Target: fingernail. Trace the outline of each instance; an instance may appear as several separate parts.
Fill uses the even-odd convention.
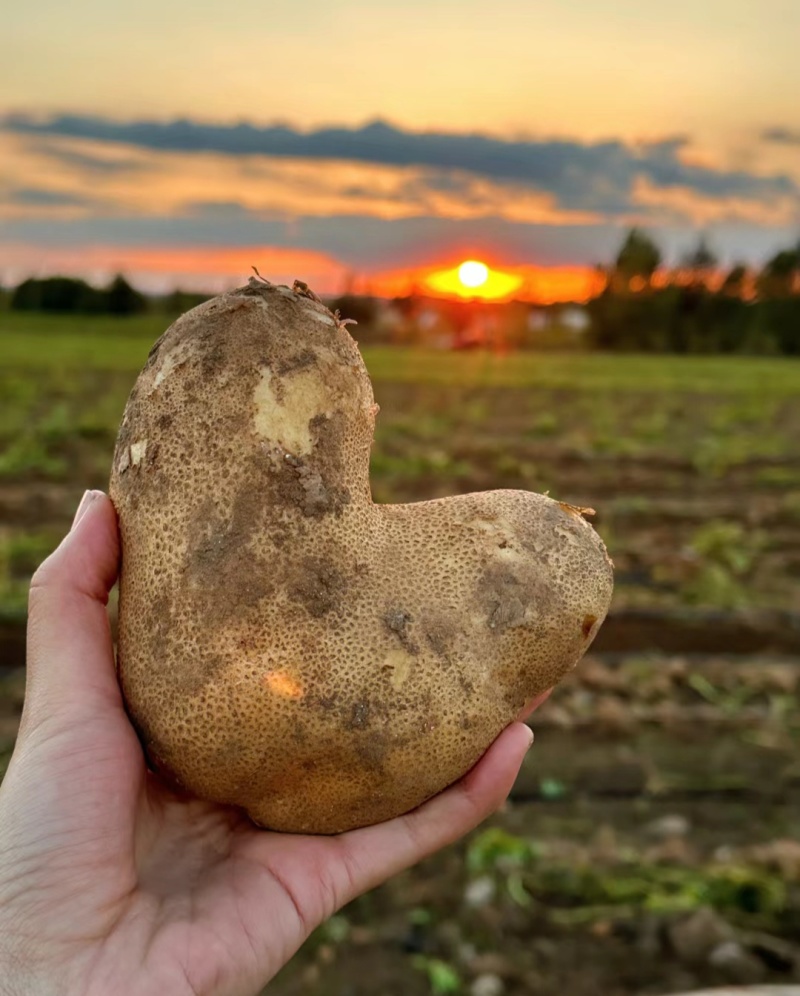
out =
[[[534,733],[532,729],[528,728],[529,738],[528,744],[527,746],[527,750],[530,750],[534,742]]]
[[[72,526],[73,530],[92,503],[101,493],[100,491],[87,490],[83,495],[77,509],[73,521]]]

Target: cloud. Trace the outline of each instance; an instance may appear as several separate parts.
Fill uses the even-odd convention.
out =
[[[679,153],[688,140],[683,139],[671,142],[663,142],[648,146],[642,156],[643,168],[639,175],[654,187],[687,189],[700,194],[721,199],[736,198],[763,200],[795,195],[800,197],[800,189],[790,177],[781,175],[767,177],[742,170],[718,170],[705,166],[694,165],[680,160]]]
[[[409,132],[379,122],[362,128],[301,131],[291,127],[213,126],[190,122],[126,124],[97,118],[68,116],[44,121],[19,115],[0,120],[0,265],[13,268],[13,259],[33,260],[36,272],[57,265],[71,252],[94,263],[105,256],[134,262],[133,251],[176,250],[169,260],[186,259],[186,248],[224,249],[229,265],[236,250],[317,252],[341,267],[365,275],[481,256],[502,267],[530,261],[545,266],[591,265],[612,259],[629,225],[645,225],[658,240],[667,259],[675,259],[694,242],[701,227],[725,262],[740,258],[756,263],[796,238],[800,191],[792,179],[697,162],[689,137],[678,135],[647,143],[555,141],[505,141],[480,135]]]
[[[458,219],[493,216],[534,223],[575,224],[599,220],[593,212],[566,211],[556,206],[552,195],[518,182],[500,182],[461,171],[415,166],[406,167],[339,160],[274,158],[266,156],[234,156],[210,152],[193,153],[146,150],[96,140],[20,135],[0,131],[0,162],[5,163],[5,183],[13,187],[33,186],[54,187],[81,197],[91,190],[97,214],[179,217],[195,210],[197,204],[234,204],[259,219],[283,219],[306,216],[370,215],[386,219],[433,216]],[[0,222],[35,214],[31,206],[0,201]],[[132,166],[101,172],[83,167],[82,160],[103,161],[118,155]],[[143,183],[141,159],[146,163],[147,175]]]
[[[545,266],[591,265],[611,259],[624,238],[625,227],[612,222],[561,226],[520,223],[498,218],[457,220],[428,217],[385,219],[360,215],[313,216],[286,220],[262,220],[235,204],[197,205],[192,213],[175,219],[134,215],[118,217],[85,217],[64,221],[40,218],[8,221],[3,227],[3,243],[12,246],[38,246],[79,251],[96,246],[129,248],[214,246],[232,248],[262,247],[313,250],[365,274],[387,268],[415,267],[479,255],[500,266],[531,260]],[[708,226],[707,237],[726,263],[738,259],[758,263],[797,237],[794,227],[768,229],[747,223],[719,222]],[[653,227],[649,229],[662,247],[666,258],[676,260],[697,240],[696,232],[678,223]]]
[[[654,188],[688,190],[707,197],[768,202],[787,197],[800,198],[800,187],[786,175],[766,176],[741,170],[726,170],[687,162],[684,155],[688,139],[683,135],[648,144],[634,145],[617,140],[583,144],[576,140],[506,140],[486,135],[407,131],[378,120],[359,128],[321,128],[305,132],[286,125],[259,127],[249,124],[215,125],[183,119],[170,122],[144,121],[123,122],[92,116],[63,115],[43,120],[22,113],[0,118],[0,127],[17,134],[88,139],[162,152],[217,153],[235,157],[258,156],[304,160],[332,160],[434,170],[426,189],[448,194],[448,184],[460,182],[447,174],[469,174],[501,184],[520,185],[551,196],[555,206],[564,210],[620,216],[632,210],[637,182],[643,180]]]
[[[793,130],[781,127],[775,127],[763,131],[761,137],[763,141],[786,145],[800,145],[800,130]]]
[[[50,189],[33,187],[13,188],[4,194],[5,198],[17,205],[33,207],[84,207],[93,203],[92,198],[73,193]]]
[[[608,258],[622,238],[622,230],[607,224],[556,227],[512,222],[495,217],[461,221],[431,217],[404,218],[392,220],[360,215],[313,216],[286,220],[261,219],[235,204],[197,205],[191,213],[175,218],[134,215],[118,217],[85,217],[63,222],[42,218],[7,221],[3,226],[4,243],[62,246],[122,245],[131,247],[216,245],[221,247],[268,246],[287,248],[311,248],[366,271],[385,266],[407,266],[436,261],[459,247],[469,256],[471,248],[497,260],[534,259],[545,265],[562,265],[575,262],[594,262]]]
[[[685,224],[687,219],[691,219],[695,227],[705,229],[714,224],[736,221],[764,227],[779,227],[792,223],[798,216],[798,199],[790,196],[777,197],[767,202],[755,201],[744,196],[711,196],[687,186],[659,187],[643,177],[636,180],[635,201],[642,207],[646,219],[652,219],[659,223]]]
[[[102,175],[147,171],[148,164],[134,157],[126,157],[106,158],[73,149],[44,144],[39,149],[57,157],[63,164],[76,167],[84,173]]]

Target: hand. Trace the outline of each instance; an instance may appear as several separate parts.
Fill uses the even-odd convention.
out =
[[[126,714],[117,681],[106,604],[118,572],[119,544],[115,512],[106,495],[89,491],[81,503],[71,532],[37,573],[31,586],[26,697],[18,741],[0,795],[0,992],[14,996],[185,996],[253,996],[285,963],[314,929],[348,901],[469,831],[502,803],[513,783],[533,735],[519,722],[507,728],[467,777],[408,816],[334,837],[292,836],[259,830],[236,810],[175,795],[147,769],[141,746]]]

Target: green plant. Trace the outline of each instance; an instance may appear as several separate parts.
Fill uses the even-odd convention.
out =
[[[540,783],[540,793],[542,798],[551,801],[555,801],[564,797],[567,793],[567,787],[561,780],[554,778],[543,778]]]
[[[371,464],[372,473],[377,477],[394,477],[409,478],[431,476],[449,478],[469,475],[472,469],[466,461],[454,458],[444,450],[431,450],[424,452],[410,452],[400,456],[377,449],[372,455]]]
[[[800,473],[795,466],[778,466],[763,467],[757,471],[754,478],[756,484],[761,487],[780,489],[785,488],[795,488],[800,487]]]
[[[644,515],[653,514],[655,504],[652,498],[643,495],[631,494],[617,497],[606,503],[606,507],[612,516]]]
[[[715,706],[728,715],[734,716],[741,712],[742,709],[758,692],[744,685],[739,686],[731,690],[721,689],[714,685],[700,673],[691,673],[686,681],[688,685],[709,703]]]
[[[660,913],[690,912],[704,906],[709,906],[741,922],[763,923],[780,917],[786,909],[788,900],[787,886],[779,874],[743,865],[715,865],[697,868],[636,862],[609,868],[590,865],[579,867],[543,862],[537,868],[535,878],[526,882],[534,893],[563,909],[555,909],[551,915],[554,920],[568,923],[585,922],[607,915],[634,917],[645,911]]]
[[[47,530],[39,532],[14,532],[0,536],[0,617],[13,620],[22,619],[26,613],[30,577],[41,562],[57,545],[59,537],[54,531]]]
[[[503,452],[498,454],[494,461],[493,471],[497,474],[503,476],[518,476],[521,472],[522,467],[521,462],[515,454]]]
[[[763,431],[746,434],[734,428],[726,432],[714,432],[703,436],[695,443],[691,459],[696,470],[704,476],[717,479],[722,477],[732,468],[742,465],[755,458],[762,458],[766,456],[779,457],[792,445],[772,428],[769,435],[765,436]]]
[[[350,923],[346,916],[338,914],[331,917],[324,923],[320,929],[322,935],[327,942],[338,944],[344,942],[349,937],[350,931]]]
[[[800,520],[800,493],[796,492],[791,492],[782,497],[781,504],[781,509],[784,514],[794,519]]]
[[[481,874],[491,872],[499,868],[505,870],[527,866],[538,857],[540,853],[535,843],[524,838],[512,834],[499,827],[492,827],[476,835],[468,846],[466,859],[468,871],[472,874]]]
[[[558,416],[553,412],[542,412],[533,421],[526,434],[534,438],[541,437],[548,437],[556,434],[560,426]]]
[[[467,869],[472,874],[489,874],[494,876],[505,892],[514,902],[521,906],[528,906],[532,900],[522,881],[522,871],[536,861],[541,854],[535,843],[524,838],[511,834],[499,827],[493,827],[483,832],[473,839],[467,850]]]
[[[454,967],[444,960],[423,955],[416,955],[412,960],[413,967],[426,975],[432,996],[447,996],[447,994],[459,993],[462,989],[461,979]]]
[[[12,576],[26,579],[52,551],[58,543],[58,535],[51,530],[32,532],[14,532],[0,541],[0,560],[5,559],[8,569]]]
[[[661,442],[669,435],[673,421],[673,414],[665,407],[660,407],[649,412],[635,421],[632,427],[632,431],[639,439],[651,442]]]
[[[10,478],[33,472],[49,477],[62,478],[67,471],[67,462],[61,457],[51,455],[41,439],[32,434],[18,436],[0,455],[0,478]]]
[[[72,423],[72,416],[68,405],[61,400],[50,407],[39,420],[36,426],[36,435],[43,440],[46,445],[51,446],[60,444],[71,436],[73,432]]]
[[[695,559],[696,565],[694,576],[684,587],[682,593],[684,600],[691,604],[705,604],[723,608],[736,608],[748,602],[747,590],[744,583],[752,571],[765,545],[765,538],[760,532],[748,529],[738,522],[720,520],[707,523],[694,532],[689,544],[689,550]]]

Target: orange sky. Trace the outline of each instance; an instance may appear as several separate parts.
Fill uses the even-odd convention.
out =
[[[0,66],[0,284],[9,285],[31,274],[72,273],[101,283],[120,270],[145,290],[219,290],[247,279],[253,264],[274,281],[302,279],[329,295],[350,286],[390,295],[412,290],[461,296],[453,271],[467,257],[483,259],[496,271],[476,299],[583,300],[597,288],[596,265],[612,261],[627,229],[636,224],[654,236],[668,265],[677,263],[704,236],[724,267],[740,261],[755,267],[796,240],[800,224],[799,3],[795,0],[681,0],[643,6],[640,0],[496,0],[489,11],[481,0],[345,0],[272,3],[240,0],[234,15],[222,1],[142,0],[133,6],[100,0],[41,0],[4,9]]]
[[[414,291],[441,297],[492,301],[525,300],[546,304],[562,301],[585,301],[602,289],[603,279],[594,268],[573,266],[547,267],[528,265],[509,267],[491,266],[486,285],[472,289],[463,286],[458,277],[458,263],[454,261],[442,265],[403,271],[388,271],[370,278],[369,283],[374,292],[384,296],[402,296]],[[482,259],[488,263],[489,256]]]
[[[265,246],[241,248],[192,247],[124,248],[103,245],[43,251],[37,247],[0,244],[0,268],[21,273],[38,272],[82,273],[101,284],[116,272],[124,272],[139,285],[166,288],[176,286],[217,291],[247,282],[254,265],[267,280],[290,285],[296,279],[302,279],[320,294],[337,294],[347,289],[386,297],[403,296],[414,293],[453,298],[501,301],[516,299],[546,303],[586,300],[601,289],[603,281],[595,269],[587,267],[491,266],[486,285],[472,289],[464,287],[458,279],[458,259],[422,267],[379,271],[355,278],[348,268],[331,256],[309,250]]]

